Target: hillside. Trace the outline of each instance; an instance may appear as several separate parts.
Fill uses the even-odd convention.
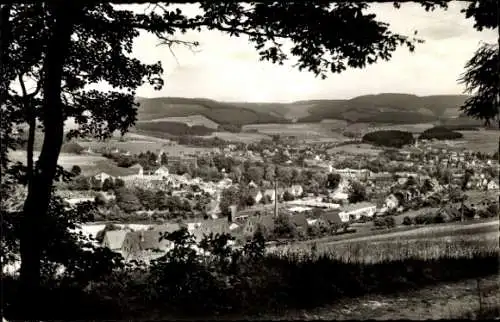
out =
[[[459,108],[464,102],[467,97],[463,95],[445,95],[419,96],[408,94],[384,94],[358,96],[348,100],[307,100],[290,103],[256,103],[234,102],[220,102],[208,99],[167,97],[161,98],[137,98],[140,105],[138,116],[140,121],[150,121],[154,120],[173,121],[165,118],[178,118],[196,116],[197,120],[184,120],[188,123],[200,125],[200,116],[209,120],[205,126],[213,128],[213,122],[220,124],[233,124],[237,125],[254,124],[301,122],[317,122],[327,119],[344,120],[350,122],[363,122],[401,124],[432,123],[438,122],[457,125],[463,122],[469,124],[479,124],[469,118],[461,117]]]
[[[309,109],[309,116],[299,120],[302,122],[316,122],[325,119],[337,119],[355,122],[394,123],[394,124],[435,122],[443,120],[453,119],[460,116],[460,112],[459,108],[465,101],[467,97],[462,95],[452,95],[420,96],[405,94],[379,94],[361,96],[348,100],[341,101],[337,100],[330,100],[314,101],[314,106]]]
[[[195,115],[201,115],[218,124],[233,124],[238,125],[267,123],[279,123],[290,122],[271,109],[267,110],[254,105],[259,104],[235,103],[227,103],[206,99],[198,99],[184,98],[166,97],[164,98],[138,98],[137,101],[141,104],[138,113],[138,120],[142,121],[173,117],[185,117]],[[267,112],[260,112],[263,110]]]

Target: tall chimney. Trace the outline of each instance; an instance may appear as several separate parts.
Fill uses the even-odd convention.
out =
[[[231,223],[233,222],[233,218],[235,218],[237,209],[237,206],[236,205],[232,205],[229,207],[230,211],[230,212],[228,216],[228,222]]]
[[[276,218],[278,215],[278,182],[276,178],[275,183],[275,201],[274,214]]]

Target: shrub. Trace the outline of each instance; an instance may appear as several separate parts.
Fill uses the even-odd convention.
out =
[[[407,216],[406,215],[403,219],[403,225],[410,226],[408,225],[412,225],[412,223],[413,223],[411,218]]]
[[[396,224],[395,219],[393,216],[388,216],[384,218],[385,226],[388,228],[394,228]]]

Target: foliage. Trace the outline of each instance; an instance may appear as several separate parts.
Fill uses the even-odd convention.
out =
[[[413,224],[413,222],[411,218],[407,216],[406,215],[403,219],[403,225],[408,226]]]
[[[103,183],[102,186],[102,190],[106,192],[114,189],[114,183],[112,179],[110,178],[106,178]]]
[[[498,80],[496,76],[498,69],[498,63],[499,59],[498,50],[498,45],[483,43],[475,53],[473,57],[469,60],[465,66],[466,71],[460,76],[460,82],[466,86],[466,92],[473,95],[468,98],[463,106],[461,106],[461,110],[467,115],[482,120],[487,124],[498,118],[498,111],[496,107],[498,104]]]
[[[73,167],[72,167],[70,172],[75,176],[79,176],[81,173],[82,172],[80,167],[77,165],[73,165]]]
[[[129,213],[137,211],[141,209],[141,204],[139,200],[132,190],[125,188],[119,188],[115,190],[116,199],[116,203],[120,209],[121,209],[126,212]]]
[[[449,130],[448,128],[440,126],[436,126],[436,127],[431,128],[424,131],[419,137],[419,139],[425,139],[429,140],[433,139],[442,140],[448,140],[459,139],[463,137],[463,134]]]
[[[340,174],[334,173],[329,173],[327,177],[327,188],[329,189],[336,190],[341,180],[341,178]]]
[[[70,142],[62,145],[61,150],[61,152],[75,154],[81,154],[81,152],[85,149],[77,143],[75,142]]]
[[[274,225],[273,236],[277,238],[295,238],[297,235],[297,230],[294,224],[290,221],[290,217],[288,215],[280,214],[276,219],[275,217]]]
[[[362,137],[362,141],[367,143],[371,143],[378,146],[382,146],[400,148],[406,145],[414,143],[413,135],[409,132],[394,130],[384,130],[380,131],[369,132]]]
[[[360,183],[356,181],[352,182],[349,188],[348,197],[349,202],[352,203],[356,203],[364,201],[368,200],[367,199],[367,195],[366,188]]]

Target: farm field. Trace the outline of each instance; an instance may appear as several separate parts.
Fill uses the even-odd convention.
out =
[[[85,142],[87,141],[77,142],[82,146],[86,148],[97,149],[105,147],[112,149],[116,148],[128,151],[132,154],[137,154],[148,151],[156,152],[159,150],[163,150],[166,154],[177,156],[185,154],[189,154],[208,153],[215,150],[215,149],[191,147],[180,145],[167,139],[162,139],[134,133],[128,133],[123,142],[117,139],[111,139],[105,142],[93,141]]]
[[[260,133],[271,135],[294,136],[298,139],[309,139],[328,138],[333,140],[342,141],[347,139],[339,132],[335,132],[331,131],[337,127],[328,123],[294,123],[292,124],[252,124],[243,126],[243,130],[256,130]]]
[[[343,261],[366,262],[370,263],[391,260],[396,260],[414,257],[428,259],[448,256],[453,257],[466,254],[470,255],[477,251],[486,252],[498,251],[499,224],[497,220],[491,220],[483,222],[463,224],[459,223],[444,224],[417,228],[404,227],[408,229],[393,232],[357,237],[346,236],[342,239],[331,241],[304,242],[270,248],[268,251],[279,254],[294,254],[298,256],[311,256],[311,247],[315,244],[317,256],[323,254]]]
[[[478,131],[458,131],[463,134],[463,139],[459,140],[461,141],[457,146],[472,150],[478,152],[487,153],[491,154],[498,151],[498,142],[500,134],[500,131],[488,130],[482,130]]]
[[[382,150],[369,144],[359,143],[361,144],[352,144],[344,145],[332,148],[327,151],[330,154],[342,153],[362,155],[360,154],[367,154],[375,156],[379,155],[379,153],[383,151]]]
[[[59,157],[58,164],[66,169],[70,169],[74,165],[89,165],[89,166],[97,164],[100,162],[107,161],[107,159],[101,156],[97,155],[78,155],[65,153],[61,153]],[[19,161],[25,164],[26,162],[26,151],[11,151],[9,154],[9,158],[13,161]],[[38,151],[34,151],[34,159],[36,160],[41,152]]]
[[[223,140],[231,142],[246,143],[252,143],[261,141],[263,139],[270,139],[270,136],[260,133],[250,133],[242,132],[238,133],[222,132],[215,132],[210,135],[206,136],[203,137],[206,138],[212,138],[217,137]]]
[[[190,126],[198,125],[200,126],[204,126],[208,128],[217,129],[219,124],[213,121],[202,115],[193,115],[189,116],[177,116],[160,118],[148,120],[141,120],[136,123],[141,123],[164,122],[173,122],[184,123]]]

